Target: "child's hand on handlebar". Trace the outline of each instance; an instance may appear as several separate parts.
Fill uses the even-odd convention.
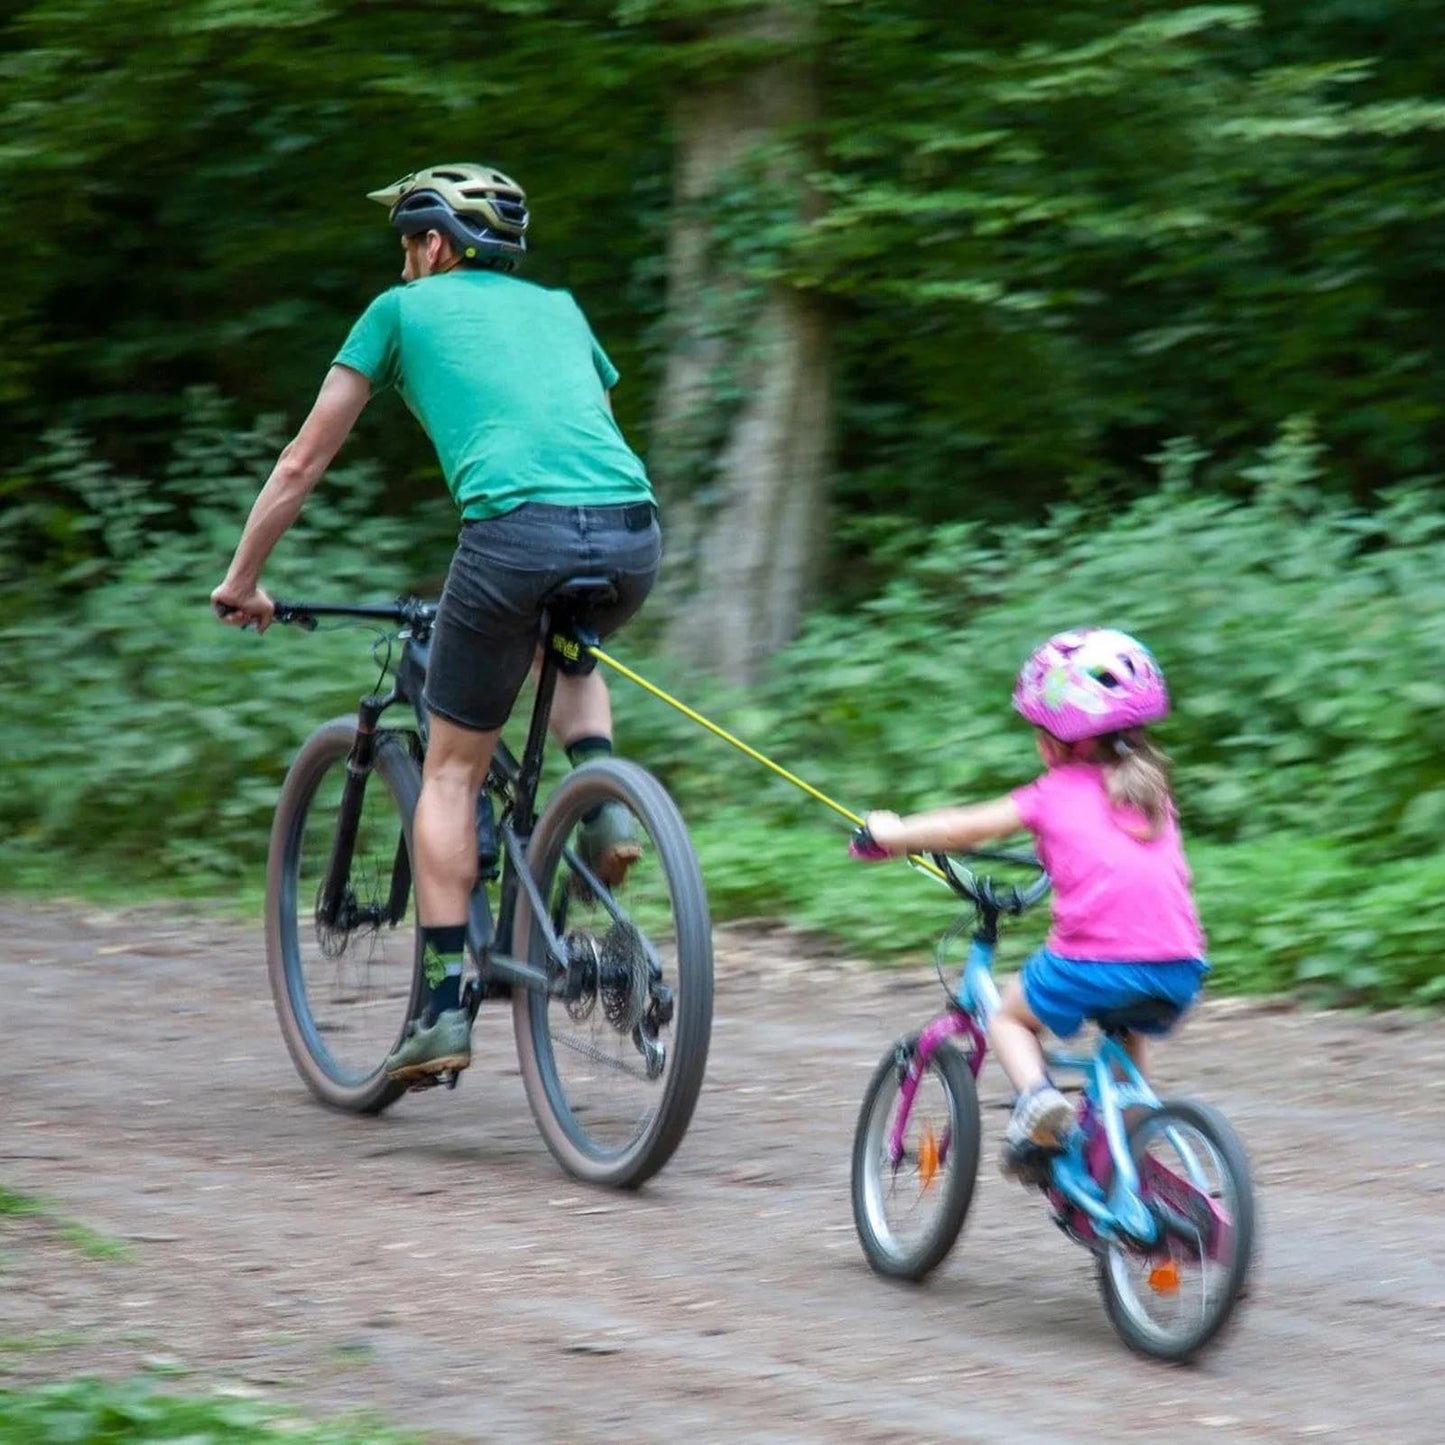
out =
[[[897,813],[881,810],[868,812],[864,820],[864,826],[855,833],[850,844],[850,856],[865,861],[880,861],[904,851],[899,845],[903,830],[901,821]]]

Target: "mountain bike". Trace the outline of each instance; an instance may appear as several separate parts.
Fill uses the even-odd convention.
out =
[[[549,594],[540,621],[535,702],[520,758],[500,739],[477,808],[478,883],[471,898],[463,1002],[474,1019],[484,1000],[509,998],[525,1093],[545,1142],[564,1170],[585,1181],[635,1188],[665,1165],[689,1126],[704,1076],[713,1008],[712,937],[706,893],[682,816],[659,781],[636,763],[607,757],[573,769],[537,808],[547,730],[557,677],[594,666],[588,611],[611,598],[606,578],[574,578]],[[379,1114],[410,1087],[387,1078],[382,1065],[426,997],[414,903],[412,823],[429,734],[422,696],[437,605],[406,597],[387,604],[276,602],[275,621],[312,630],[326,617],[380,625],[381,680],[352,715],[326,722],[311,734],[290,764],[276,810],[267,858],[266,933],[269,980],[283,1036],[298,1071],[317,1099],[344,1112]],[[609,888],[588,866],[573,841],[583,818],[603,803],[620,803],[633,814],[642,852],[622,882]],[[457,1084],[455,1073],[427,1083]]]
[[[1178,1011],[1164,999],[1144,998],[1095,1016],[1101,1035],[1093,1054],[1045,1051],[1050,1070],[1083,1074],[1075,1123],[1059,1149],[1030,1148],[1022,1177],[1045,1195],[1055,1224],[1094,1255],[1105,1311],[1128,1347],[1151,1358],[1181,1362],[1203,1349],[1227,1323],[1246,1286],[1253,1250],[1254,1202],[1249,1158],[1233,1129],[1215,1109],[1194,1100],[1157,1098],[1126,1053],[1123,1040],[1131,1030],[1168,1027]],[[939,875],[972,910],[943,937],[938,956],[941,980],[948,946],[968,928],[972,934],[961,977],[942,1014],[889,1049],[871,1078],[859,1113],[852,1156],[851,1191],[854,1220],[865,1255],[876,1272],[891,1278],[920,1281],[941,1263],[955,1244],[972,1202],[980,1155],[981,1127],[976,1079],[985,1058],[988,1023],[1000,1000],[992,972],[1001,917],[1019,915],[1047,894],[1050,881],[1031,855],[983,849],[963,856],[969,864],[1019,865],[1037,872],[1030,884],[1003,886],[941,854],[930,855]],[[880,857],[862,830],[852,844],[855,857]]]

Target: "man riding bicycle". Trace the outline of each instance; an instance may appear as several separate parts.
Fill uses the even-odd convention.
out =
[[[655,581],[661,553],[656,506],[646,471],[613,419],[610,394],[619,376],[571,294],[524,282],[511,274],[525,249],[529,215],[523,190],[487,165],[432,166],[368,195],[388,207],[404,253],[403,284],[380,294],[359,318],[331,366],[309,416],[281,454],[250,513],[225,579],[211,595],[216,612],[229,624],[269,626],[274,604],[259,584],[260,571],[376,391],[394,385],[431,440],[463,522],[435,626],[425,692],[429,738],[413,832],[417,902],[428,991],[426,1008],[385,1064],[390,1077],[411,1080],[468,1067],[471,1020],[459,1001],[468,906],[477,871],[476,802],[500,732],[533,663],[542,598],[576,574],[608,575],[616,600],[593,610],[587,622],[604,639],[636,613]],[[574,764],[612,752],[611,697],[596,671],[559,678],[550,726]],[[640,854],[631,814],[610,802],[584,821],[578,845],[584,860],[610,887]]]

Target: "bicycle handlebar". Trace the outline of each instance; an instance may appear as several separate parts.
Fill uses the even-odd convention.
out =
[[[977,849],[958,855],[960,859],[1002,863],[1035,869],[1039,876],[1024,888],[1018,886],[998,887],[988,877],[979,875],[970,868],[961,868],[947,855],[935,852],[927,855],[935,864],[952,891],[986,911],[998,914],[1018,915],[1041,900],[1050,891],[1051,881],[1036,855],[1029,851],[1000,849]],[[849,848],[850,856],[867,861],[880,861],[892,855],[880,848],[866,828],[859,827],[854,833]]]
[[[314,631],[321,617],[345,617],[390,621],[409,626],[432,626],[436,617],[439,605],[413,597],[401,597],[390,603],[370,604],[335,604],[276,599],[274,603],[274,621],[280,624],[298,626],[308,631]]]
[[[976,874],[970,869],[961,869],[946,855],[937,853],[930,855],[954,891],[987,911],[1018,916],[1040,901],[1051,889],[1051,880],[1037,857],[1031,852],[1000,850],[972,850],[959,856],[966,860],[990,861],[1031,868],[1037,871],[1037,877],[1025,887],[1015,885],[999,888],[987,877]]]

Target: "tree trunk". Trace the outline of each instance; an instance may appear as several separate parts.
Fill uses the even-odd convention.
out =
[[[780,42],[776,56],[744,74],[692,89],[675,100],[676,159],[667,302],[667,369],[659,395],[650,460],[662,503],[665,529],[664,602],[670,646],[693,661],[733,681],[748,682],[796,630],[824,548],[829,419],[829,340],[826,319],[812,299],[776,281],[758,281],[755,271],[770,225],[804,216],[809,205],[801,132],[813,116],[814,83],[805,30],[794,5],[752,20],[747,34]]]

